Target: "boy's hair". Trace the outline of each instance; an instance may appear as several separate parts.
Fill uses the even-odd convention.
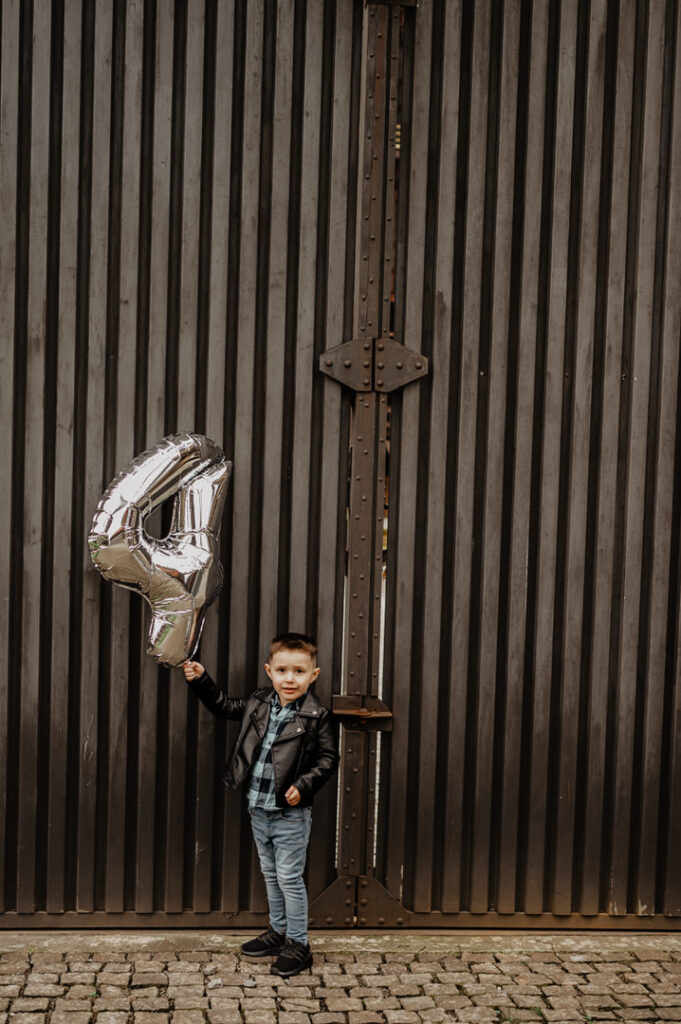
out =
[[[316,640],[313,636],[306,634],[294,632],[287,632],[276,635],[271,641],[269,648],[269,658],[271,659],[274,654],[282,649],[291,650],[301,650],[306,652],[315,665],[317,660],[317,644]]]

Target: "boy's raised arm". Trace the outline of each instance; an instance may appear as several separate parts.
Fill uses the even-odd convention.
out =
[[[241,719],[246,705],[246,698],[230,698],[217,686],[201,664],[197,662],[186,662],[182,666],[187,683],[207,708],[218,717],[229,719]]]

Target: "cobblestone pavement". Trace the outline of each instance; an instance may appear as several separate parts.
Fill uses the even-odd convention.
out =
[[[0,1024],[162,1024],[392,1024],[514,1022],[681,1021],[681,933],[506,933],[491,935],[456,932],[380,934],[316,933],[312,936],[313,968],[285,981],[269,974],[270,960],[250,960],[238,953],[245,936],[221,932],[98,932],[0,932]]]

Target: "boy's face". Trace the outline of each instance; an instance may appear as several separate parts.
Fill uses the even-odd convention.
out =
[[[283,706],[303,696],[320,673],[320,668],[316,666],[308,653],[304,650],[281,648],[271,656],[269,663],[265,665],[265,669]]]

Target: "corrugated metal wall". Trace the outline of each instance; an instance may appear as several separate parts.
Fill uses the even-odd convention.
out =
[[[112,477],[135,454],[176,428],[203,431],[222,443],[235,465],[220,545],[229,583],[209,617],[201,656],[236,693],[251,689],[272,629],[304,627],[320,635],[323,701],[340,688],[349,394],[317,372],[319,353],[352,337],[363,15],[362,0],[148,0],[144,3],[3,0],[0,48],[0,470],[7,485],[2,506],[0,632],[5,666],[0,701],[0,895],[3,926],[68,923],[238,923],[263,921],[264,895],[239,794],[225,793],[218,774],[232,735],[143,653],[145,628],[140,599],[102,582],[90,566],[85,540],[95,504]],[[376,876],[412,912],[409,923],[523,922],[545,924],[551,915],[681,915],[681,778],[679,664],[681,477],[681,80],[678,0],[423,0],[402,13],[399,177],[394,318],[395,338],[429,356],[431,375],[392,397],[384,699],[393,712],[393,732],[382,736]],[[334,880],[335,795],[330,786],[316,806],[309,874],[312,898]]]
[[[681,459],[679,345],[681,318],[681,71],[679,59],[679,5],[673,0],[570,0],[490,3],[423,3],[406,25],[407,78],[401,163],[402,277],[397,281],[397,337],[430,357],[432,375],[393,400],[388,626],[384,696],[395,716],[391,739],[383,745],[382,784],[389,787],[381,821],[377,876],[417,913],[638,914],[681,914],[681,807],[679,629]]]
[[[239,694],[260,678],[268,637],[280,627],[317,630],[324,669],[317,691],[327,704],[342,647],[336,577],[343,567],[348,398],[315,371],[320,351],[350,334],[354,240],[354,124],[358,93],[352,75],[361,41],[361,4],[253,1],[128,3],[3,0],[1,25],[0,268],[2,471],[6,484],[2,515],[0,632],[4,662],[0,716],[0,889],[5,925],[45,921],[18,915],[80,911],[90,924],[159,911],[137,923],[180,920],[219,923],[239,909],[242,924],[267,906],[240,794],[226,793],[218,774],[234,733],[200,707],[177,671],[169,675],[143,654],[145,630],[140,599],[101,581],[90,563],[85,537],[104,486],[134,455],[174,430],[199,430],[219,441],[235,465],[220,544],[228,584],[207,623],[200,657]],[[311,896],[334,878],[335,794],[330,786],[317,805],[310,864]]]

